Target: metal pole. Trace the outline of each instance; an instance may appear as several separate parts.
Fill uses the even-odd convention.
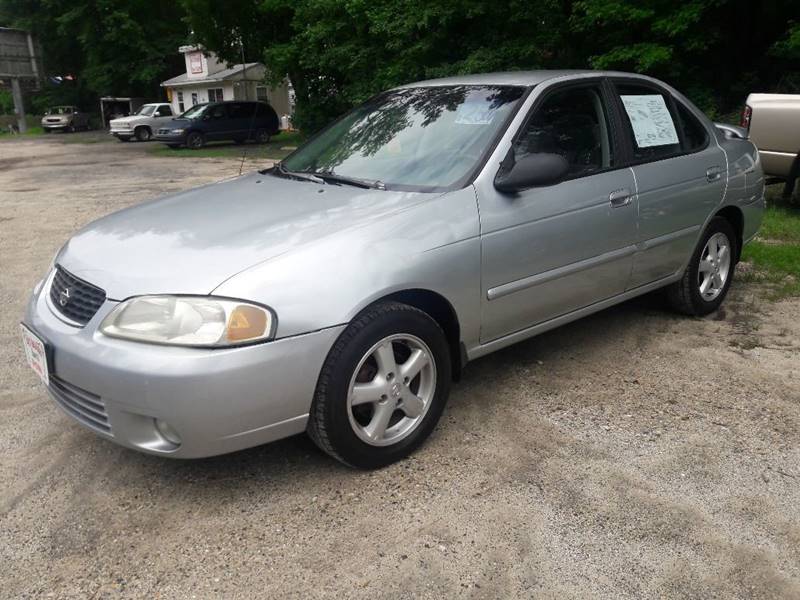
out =
[[[27,127],[23,102],[23,98],[19,80],[18,78],[11,78],[11,83],[14,106],[14,110],[17,117],[19,130],[21,134],[27,132]]]

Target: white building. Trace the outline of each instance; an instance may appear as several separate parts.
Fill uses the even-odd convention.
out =
[[[180,114],[195,104],[226,100],[259,100],[268,102],[276,111],[279,117],[292,114],[293,104],[291,97],[291,87],[288,81],[277,87],[268,86],[265,82],[267,71],[265,65],[258,63],[237,64],[231,66],[219,61],[213,53],[206,52],[196,46],[183,46],[178,49],[185,57],[186,72],[161,83],[166,90],[168,100],[172,105],[174,113]]]

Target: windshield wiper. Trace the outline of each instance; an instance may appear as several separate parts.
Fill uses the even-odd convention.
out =
[[[325,180],[312,172],[300,171],[291,171],[285,168],[283,164],[279,162],[274,168],[279,172],[282,176],[292,178],[309,181],[320,184],[325,183]]]
[[[334,173],[333,171],[312,171],[314,172],[307,172],[327,181],[349,185],[369,189],[375,189],[384,190],[386,189],[385,185],[382,181],[350,177]]]

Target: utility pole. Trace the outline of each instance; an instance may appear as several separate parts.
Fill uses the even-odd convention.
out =
[[[24,134],[27,130],[27,125],[24,107],[23,97],[19,79],[17,78],[12,78],[11,81],[12,94],[14,106],[14,110],[17,120],[19,132]]]

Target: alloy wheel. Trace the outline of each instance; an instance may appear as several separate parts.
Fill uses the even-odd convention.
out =
[[[422,422],[432,402],[436,389],[436,367],[432,352],[422,340],[410,334],[395,334],[384,338],[367,351],[359,362],[349,386],[347,404],[349,420],[354,432],[365,443],[375,446],[386,446],[394,444],[409,436]]]
[[[698,284],[701,297],[707,302],[715,300],[725,287],[730,272],[731,262],[731,246],[728,238],[724,233],[718,232],[709,238],[701,254],[698,272]]]

